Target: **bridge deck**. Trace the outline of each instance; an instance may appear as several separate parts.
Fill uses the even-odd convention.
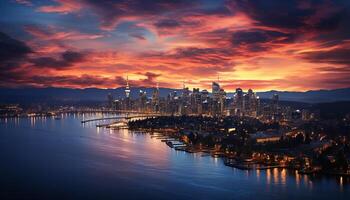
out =
[[[158,114],[156,115],[154,114],[150,115],[144,115],[128,116],[120,116],[110,117],[98,118],[83,120],[82,119],[81,123],[85,123],[95,121],[107,120],[114,119],[124,119],[128,120],[130,119],[137,118],[150,117],[161,116]]]

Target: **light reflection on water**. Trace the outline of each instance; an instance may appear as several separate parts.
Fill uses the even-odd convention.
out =
[[[158,139],[152,138],[147,134],[138,134],[125,130],[115,130],[96,127],[96,124],[106,123],[111,120],[105,120],[83,124],[79,120],[111,116],[103,113],[96,114],[87,113],[81,114],[61,115],[61,120],[56,120],[52,117],[40,117],[0,119],[0,155],[1,159],[0,164],[7,175],[1,179],[2,190],[7,188],[7,182],[15,180],[24,188],[17,188],[19,194],[27,192],[26,188],[49,191],[49,195],[64,191],[68,194],[76,193],[77,197],[86,193],[86,197],[114,197],[121,194],[137,199],[147,197],[169,199],[186,199],[194,195],[202,199],[211,199],[215,198],[226,199],[238,198],[243,199],[257,198],[262,199],[281,199],[312,198],[325,199],[330,198],[345,199],[349,197],[349,179],[344,177],[313,177],[298,174],[296,170],[276,169],[244,171],[228,167],[224,165],[221,158],[215,158],[198,153],[192,154],[172,149]],[[106,191],[106,196],[100,194],[95,191]],[[73,183],[68,183],[69,177],[74,177]],[[29,178],[22,178],[30,175],[34,174]],[[73,187],[76,191],[72,192]]]

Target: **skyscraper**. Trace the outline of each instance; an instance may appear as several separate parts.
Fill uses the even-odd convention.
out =
[[[153,112],[159,112],[159,87],[158,82],[157,84],[153,91],[152,98],[152,108]]]
[[[129,98],[130,94],[130,89],[128,79],[128,75],[126,79],[126,83],[125,92],[126,98]]]
[[[276,113],[278,109],[279,97],[279,95],[277,94],[273,94],[272,101],[272,107],[273,113]]]
[[[139,100],[138,109],[140,112],[144,112],[146,111],[147,95],[145,91],[141,90],[139,92]]]
[[[187,88],[183,82],[183,87],[181,99],[180,109],[180,113],[183,115],[189,114],[191,109],[190,106],[190,91],[188,87]]]
[[[108,104],[108,108],[113,108],[113,97],[111,93],[108,93],[107,98]]]
[[[220,91],[220,87],[219,83],[215,82],[212,82],[212,93],[214,102],[216,99],[216,101],[219,100]]]
[[[124,100],[124,109],[126,110],[130,110],[131,108],[130,92],[131,92],[129,85],[128,78],[128,77],[127,75],[126,82],[125,92],[126,98]]]
[[[243,90],[241,88],[237,88],[236,91],[235,95],[234,96],[234,106],[235,114],[238,115],[242,115],[243,107]]]

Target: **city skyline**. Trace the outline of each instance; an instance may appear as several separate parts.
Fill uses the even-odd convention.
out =
[[[350,0],[0,0],[0,172],[0,199],[223,199],[255,199],[264,200],[287,199],[350,199]]]
[[[57,0],[51,1],[9,0],[0,2],[0,9],[4,16],[0,20],[0,40],[1,47],[0,68],[0,87],[26,87],[111,88],[124,87],[128,75],[130,87],[155,87],[159,82],[159,87],[170,88],[180,88],[182,80],[191,88],[210,89],[212,83],[220,75],[220,85],[227,91],[233,91],[239,87],[247,90],[251,88],[255,91],[279,90],[288,91],[302,91],[324,89],[346,88],[350,86],[349,58],[350,48],[349,13],[350,5],[348,1],[276,1],[270,0],[263,4],[258,1],[245,1],[241,0],[223,1],[200,0],[196,1],[125,1]]]

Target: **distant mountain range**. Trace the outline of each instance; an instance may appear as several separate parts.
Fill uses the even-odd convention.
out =
[[[57,88],[19,88],[15,89],[5,88],[0,88],[0,103],[27,103],[50,102],[83,102],[89,101],[102,102],[107,100],[107,96],[110,92],[114,97],[125,97],[124,88],[108,89],[99,89],[95,88],[79,89]],[[288,101],[310,103],[335,102],[336,101],[350,101],[350,88],[343,88],[345,89],[323,90],[318,90],[303,92],[273,91],[257,92],[257,95],[262,99],[270,99],[273,94],[278,94],[281,101]],[[140,90],[146,91],[148,97],[151,97],[153,88],[135,87],[137,88],[131,88],[131,98],[137,98]],[[160,88],[160,95],[164,97],[170,93],[170,92],[177,91],[178,95],[181,95],[181,89]],[[234,93],[228,93],[228,96],[232,97]]]
[[[341,88],[343,89],[325,90],[314,90],[303,92],[297,92],[279,91],[275,91],[257,92],[257,95],[261,97],[259,98],[265,99],[269,99],[271,98],[273,94],[278,94],[280,99],[280,100],[287,101],[294,101],[298,102],[315,103],[331,102],[340,101],[349,101],[350,99],[350,88]]]

